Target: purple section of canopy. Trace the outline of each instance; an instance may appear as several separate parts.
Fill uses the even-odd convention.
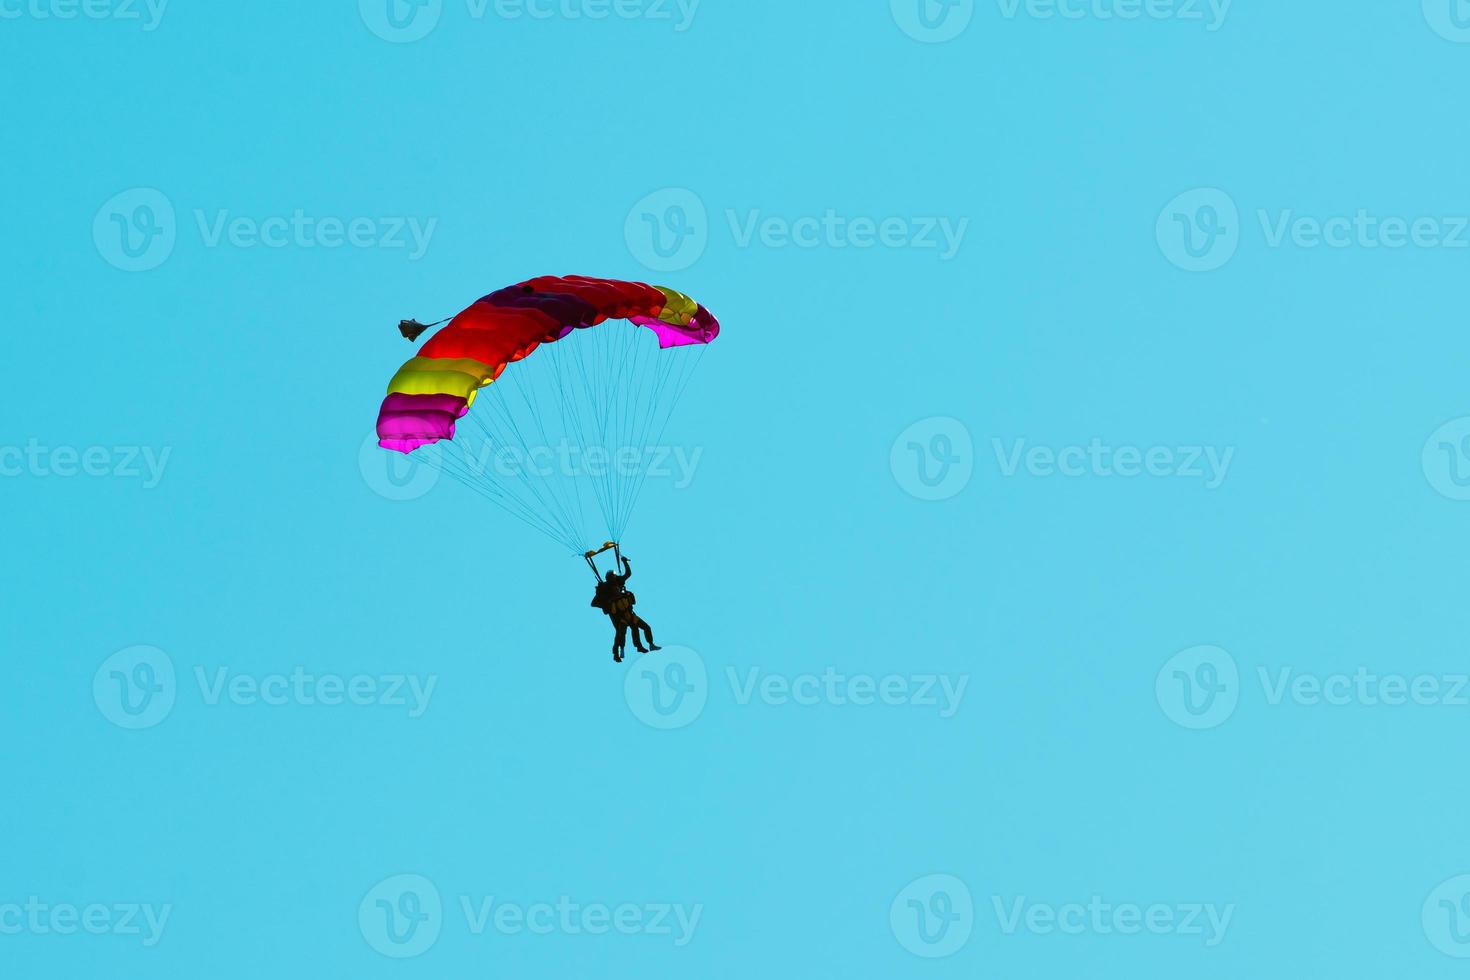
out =
[[[467,413],[467,400],[453,395],[443,394],[414,394],[392,393],[385,400],[379,416],[378,431],[384,445],[406,451],[401,447],[422,444],[425,440],[452,439],[455,429],[454,421]]]
[[[646,317],[631,317],[630,321],[635,324],[649,328],[658,336],[660,347],[666,349],[672,347],[709,343],[717,337],[720,331],[719,321],[702,305],[698,305],[696,312],[685,326],[670,324],[656,318]]]

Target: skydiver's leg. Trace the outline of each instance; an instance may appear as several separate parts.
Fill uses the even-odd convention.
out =
[[[650,625],[640,617],[635,616],[634,630],[635,640],[638,638],[638,629],[642,631],[646,640],[649,650],[657,650],[661,649],[654,641],[653,634]]]
[[[632,635],[636,649],[641,653],[647,653],[648,651],[645,647],[639,633],[639,625],[641,621],[636,615],[630,613],[626,622],[632,629]]]
[[[613,647],[613,654],[615,662],[622,662],[624,658],[624,653],[627,629],[625,624],[615,621],[614,625],[616,629]]]

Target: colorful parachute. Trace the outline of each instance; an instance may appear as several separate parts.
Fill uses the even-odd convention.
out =
[[[721,327],[707,309],[679,291],[640,283],[572,276],[537,278],[490,293],[457,315],[393,376],[379,414],[377,431],[382,448],[408,454],[430,445],[441,451],[441,468],[534,526],[576,550],[594,539],[583,506],[584,492],[596,498],[612,538],[621,535],[649,469],[650,438],[657,439],[699,358],[684,356],[716,339]],[[477,440],[456,429],[468,417]],[[469,413],[479,397],[495,402]],[[613,320],[625,320],[651,331],[636,330]],[[509,364],[518,364],[501,380]]]

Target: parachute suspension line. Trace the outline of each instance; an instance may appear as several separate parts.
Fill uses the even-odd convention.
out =
[[[656,421],[659,427],[652,437],[652,443],[656,445],[662,442],[669,423],[688,385],[697,371],[707,350],[706,345],[699,345],[696,350],[691,351],[686,348],[663,352],[682,362],[677,370],[677,378],[672,387],[672,394],[668,396],[668,404],[660,419],[650,414],[650,425]],[[636,478],[626,502],[626,508],[619,521],[620,533],[624,532],[631,518],[648,475],[646,467]],[[659,377],[659,392],[650,400],[655,409],[664,402],[664,392],[668,390],[668,379],[676,374],[672,363]]]
[[[550,479],[556,470],[545,476],[533,472],[535,448],[528,440],[515,416],[512,400],[514,393],[519,393],[530,411],[535,411],[527,392],[535,378],[523,376],[534,372],[518,372],[512,376],[513,366],[509,366],[499,379],[483,391],[476,404],[484,403],[483,410],[470,412],[466,417],[481,433],[490,450],[480,471],[481,479],[495,480],[487,471],[490,458],[498,446],[517,449],[521,456],[504,476],[503,486],[519,488],[534,498],[535,505],[522,501],[530,509],[541,513],[562,532],[555,536],[574,550],[579,550],[579,528],[582,522],[571,515]]]
[[[632,371],[637,381],[637,389],[625,404],[620,435],[623,444],[637,447],[640,457],[640,466],[632,476],[627,486],[620,489],[620,497],[617,503],[617,524],[621,530],[625,525],[629,491],[640,475],[646,473],[649,464],[641,455],[651,451],[656,453],[657,449],[648,445],[646,438],[646,427],[642,422],[645,415],[645,405],[652,405],[657,392],[656,384],[657,376],[666,369],[667,362],[661,359],[654,374],[647,373],[650,369],[644,367],[639,352],[635,352]]]
[[[499,378],[485,388],[459,423],[456,438],[439,442],[434,458],[440,470],[531,528],[582,555],[590,542],[621,541],[654,462],[663,465],[668,456],[659,446],[675,407],[702,359],[706,346],[662,349],[651,331],[631,323],[611,321],[579,329],[508,366]],[[596,513],[608,533],[593,533]]]
[[[523,501],[507,493],[499,486],[481,476],[476,477],[476,472],[483,474],[483,465],[473,464],[449,454],[449,463],[443,467],[452,476],[469,488],[499,506],[518,519],[555,540],[561,541],[572,547],[570,538],[565,530],[555,527]]]
[[[556,530],[532,513],[515,506],[518,502],[494,491],[493,485],[487,485],[473,477],[469,471],[461,469],[463,461],[455,458],[452,451],[440,453],[438,465],[441,471],[447,473],[458,482],[503,509],[513,517],[530,527],[556,540],[563,540]]]
[[[595,469],[588,457],[588,449],[594,441],[591,437],[591,423],[597,423],[597,448],[606,444],[599,418],[608,392],[588,376],[587,361],[581,351],[595,343],[591,335],[583,341],[556,352],[557,385],[562,393],[562,405],[567,414],[567,431],[575,433],[582,448],[582,456],[591,488],[606,525],[612,527],[612,510],[608,507],[613,484],[606,466]],[[588,392],[590,404],[585,412],[582,398],[575,397],[578,391]],[[578,371],[576,378],[570,378],[570,370],[574,365]]]
[[[581,453],[581,465],[586,471],[591,483],[591,489],[605,521],[608,515],[605,493],[601,492],[603,475],[591,471],[592,462],[588,459],[589,439],[588,422],[582,406],[583,399],[577,397],[577,392],[588,392],[594,415],[596,408],[595,396],[583,370],[582,384],[576,385],[577,378],[569,378],[568,364],[574,357],[566,351],[575,351],[580,361],[580,350],[587,342],[566,344],[569,337],[550,346],[547,352],[555,373],[564,431],[574,436]],[[581,481],[574,473],[571,481],[578,494],[579,508],[582,504]]]
[[[555,452],[551,437],[546,433],[545,416],[533,383],[522,384],[518,377],[514,392],[519,393],[541,437],[540,447],[551,453]],[[553,463],[550,474],[544,478],[547,491],[569,528],[575,529],[583,524],[579,500],[577,517],[573,519],[568,502],[563,499],[563,489],[554,478],[556,471]],[[575,487],[576,482],[570,473],[562,472],[563,482],[570,483]],[[517,425],[515,432],[525,447],[526,442]],[[528,448],[527,463],[534,465]]]
[[[590,392],[585,416],[580,398],[568,397],[568,403],[577,406],[576,421],[578,434],[584,446],[593,443],[607,453],[607,419],[612,406],[611,391],[613,370],[609,339],[617,324],[602,324],[601,329],[595,328],[582,332],[581,343],[571,344],[567,360],[575,362],[578,374],[572,382],[573,390]],[[589,478],[605,523],[611,533],[614,529],[615,512],[613,506],[616,482],[608,460],[604,460],[596,472],[589,472]]]
[[[482,439],[478,463],[471,467],[471,472],[478,481],[501,490],[526,511],[539,514],[544,522],[556,528],[552,536],[574,550],[578,545],[577,521],[556,505],[534,473],[526,473],[525,466],[531,450],[513,416],[508,397],[512,387],[527,380],[507,373],[476,401],[484,406],[466,415],[470,428],[478,431]],[[499,479],[491,470],[505,449],[518,448],[524,455]],[[465,439],[465,448],[470,445],[471,439]]]
[[[518,436],[513,438],[492,432],[485,426],[485,418],[473,413],[466,416],[482,435],[482,449],[478,455],[479,460],[472,470],[477,480],[487,485],[506,491],[505,495],[527,511],[541,515],[541,520],[557,529],[551,536],[576,551],[578,538],[574,524],[567,515],[558,512],[533,477],[518,478],[517,468],[524,468],[524,457],[530,448]],[[505,448],[517,448],[522,451],[523,460],[515,461],[510,473],[501,480],[488,472],[495,458]],[[527,500],[509,490],[513,487],[523,490],[533,500]],[[486,406],[495,405],[495,400],[491,399]]]
[[[655,366],[646,368],[639,364],[634,367],[638,378],[643,382],[636,398],[629,401],[628,442],[640,447],[640,452],[658,453],[661,448],[653,445],[650,439],[652,418],[657,411],[664,381],[671,370],[678,351],[658,351],[658,362]],[[618,520],[619,527],[625,527],[631,508],[631,492],[641,478],[647,474],[652,461],[646,461],[633,476],[622,495]]]

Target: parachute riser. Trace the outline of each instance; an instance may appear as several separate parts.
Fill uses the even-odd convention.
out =
[[[618,543],[614,542],[607,542],[600,548],[588,551],[583,555],[598,582],[602,582],[602,574],[598,571],[595,561],[595,557],[609,550],[614,550],[616,564],[615,568],[621,566],[621,555]]]

